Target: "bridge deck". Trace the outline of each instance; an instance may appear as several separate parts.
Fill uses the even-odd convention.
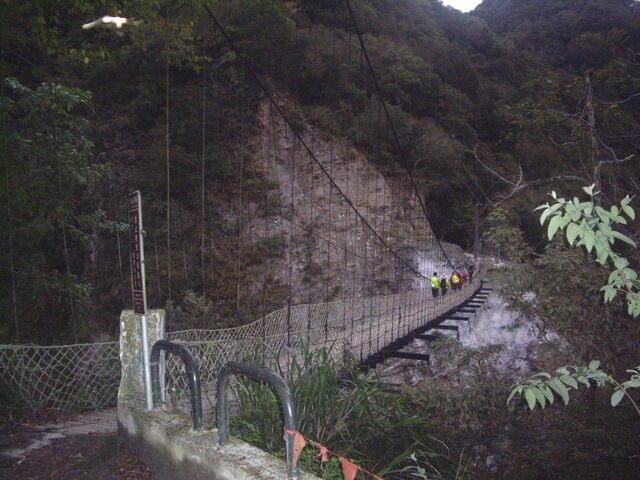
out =
[[[432,341],[439,337],[437,332],[458,334],[459,324],[464,325],[485,300],[488,289],[484,287],[481,280],[474,280],[474,283],[444,296],[432,297],[430,288],[393,295],[353,299],[329,303],[295,306],[277,311],[251,324],[232,329],[216,330],[192,330],[172,333],[168,339],[181,341],[189,347],[199,365],[202,385],[215,384],[220,367],[231,361],[253,363],[260,362],[269,368],[274,360],[285,375],[292,358],[301,356],[301,351],[327,347],[338,360],[349,354],[358,361],[362,370],[367,370],[391,357],[427,362],[430,356],[426,353],[405,351],[413,339]],[[179,377],[179,365],[169,365],[167,360],[167,381],[176,382]],[[462,314],[460,310],[471,310]],[[207,391],[208,396],[215,394]],[[448,320],[458,324],[449,324]]]
[[[449,321],[458,322],[468,322],[477,311],[486,302],[490,289],[481,285],[471,296],[445,313],[408,333],[402,338],[395,339],[378,351],[370,355],[361,362],[360,368],[365,371],[371,368],[375,368],[377,364],[382,363],[389,357],[411,360],[429,361],[430,357],[428,353],[400,351],[413,340],[417,339],[429,342],[442,338],[442,334],[437,334],[436,331],[453,332],[459,335],[459,325],[444,323]]]

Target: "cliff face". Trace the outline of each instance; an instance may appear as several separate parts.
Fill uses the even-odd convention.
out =
[[[435,249],[433,234],[408,181],[384,175],[344,138],[329,135],[307,124],[296,136],[272,106],[266,101],[259,110],[259,135],[251,147],[251,169],[257,171],[270,188],[243,209],[246,216],[242,233],[244,240],[256,244],[267,239],[281,246],[280,255],[273,256],[262,266],[261,281],[275,281],[291,287],[292,303],[312,303],[364,296],[392,293],[420,285],[416,272],[427,275],[424,265],[442,263],[441,254]],[[260,288],[260,281],[254,285],[257,292]]]

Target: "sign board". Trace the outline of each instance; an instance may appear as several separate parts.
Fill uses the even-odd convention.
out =
[[[145,278],[144,257],[142,219],[141,198],[140,190],[129,194],[129,212],[131,263],[132,290],[133,306],[134,313],[141,315],[146,315],[147,308]]]

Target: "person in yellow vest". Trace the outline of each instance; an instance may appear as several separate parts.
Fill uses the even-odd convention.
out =
[[[439,281],[438,277],[437,272],[434,272],[432,278],[431,276],[430,284],[432,292],[432,294],[434,298],[438,296],[439,290]]]
[[[440,281],[440,286],[441,294],[442,296],[446,295],[447,292],[450,287],[450,283],[448,278],[444,275],[443,275]]]
[[[450,279],[451,288],[455,291],[460,289],[462,280],[460,276],[457,271],[454,271]]]

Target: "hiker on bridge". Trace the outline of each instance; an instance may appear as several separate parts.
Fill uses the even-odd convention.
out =
[[[432,292],[432,294],[434,298],[438,296],[439,290],[439,279],[437,273],[438,272],[434,272],[432,278],[431,276],[430,284]]]
[[[474,271],[475,268],[473,264],[472,264],[467,267],[468,277],[469,283],[471,283],[473,279],[473,275]]]
[[[448,278],[444,275],[443,275],[440,281],[440,285],[441,293],[442,296],[446,295],[447,292],[450,287],[450,283]]]
[[[458,272],[454,270],[454,271],[450,278],[451,289],[455,291],[460,289],[461,287],[462,282],[462,278]]]

